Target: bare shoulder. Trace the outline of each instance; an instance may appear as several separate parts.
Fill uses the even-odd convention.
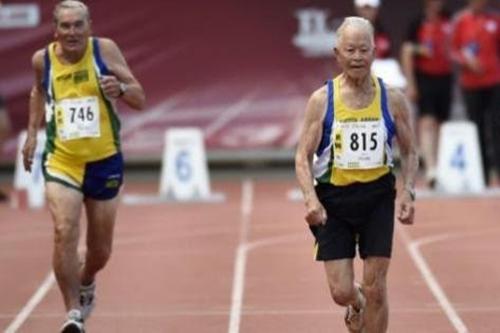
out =
[[[312,93],[309,99],[307,110],[308,112],[312,112],[313,113],[317,116],[323,117],[324,114],[326,109],[327,97],[327,90],[325,86],[323,86]]]
[[[32,65],[35,70],[42,70],[44,65],[44,59],[46,50],[44,49],[39,49],[33,54],[32,59]]]
[[[402,91],[401,89],[389,86],[387,88],[389,106],[390,110],[394,117],[401,113],[406,113],[408,110],[408,103],[405,95]]]
[[[106,38],[97,38],[102,56],[104,60],[111,72],[116,73],[118,67],[123,67],[126,63],[121,51],[116,43],[112,39]]]
[[[97,41],[98,41],[100,50],[105,60],[111,61],[113,62],[118,60],[116,59],[121,59],[121,52],[116,42],[109,38],[101,38],[96,37]]]
[[[386,85],[387,89],[388,97],[390,102],[400,102],[405,100],[405,96],[403,92],[400,88],[397,88],[392,86]]]
[[[118,50],[118,46],[113,40],[109,38],[95,37],[98,40],[99,46],[103,53],[104,52],[113,52]]]
[[[321,87],[313,92],[308,100],[304,116],[303,129],[299,141],[299,147],[298,151],[305,153],[303,156],[310,156],[312,159],[312,155],[319,144],[322,133],[322,123],[326,113],[325,107],[327,99],[327,90],[325,87]]]
[[[316,90],[311,94],[311,99],[313,99],[319,101],[326,101],[327,93],[327,91],[326,86],[322,86]]]

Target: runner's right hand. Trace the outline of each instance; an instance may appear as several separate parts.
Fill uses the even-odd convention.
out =
[[[23,164],[26,171],[31,172],[32,162],[33,164],[33,158],[36,147],[36,136],[32,136],[28,135],[25,142],[22,150],[23,160]]]
[[[310,226],[324,225],[326,224],[327,216],[326,211],[325,209],[317,199],[313,199],[310,203],[306,204],[307,209],[307,213],[306,214],[305,219]]]

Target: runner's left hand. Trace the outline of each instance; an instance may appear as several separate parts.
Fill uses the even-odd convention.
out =
[[[104,93],[107,97],[114,98],[118,98],[120,95],[120,82],[115,75],[104,75],[99,78],[100,85]]]
[[[414,202],[410,195],[407,191],[404,191],[400,199],[398,212],[397,217],[399,221],[403,224],[405,224],[410,225],[414,223],[414,215],[415,211]]]

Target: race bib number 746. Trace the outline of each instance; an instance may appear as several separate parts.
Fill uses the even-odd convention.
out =
[[[95,96],[88,97],[65,99],[58,102],[56,108],[56,119],[59,138],[63,141],[91,137],[100,137],[100,118],[98,98]]]
[[[380,167],[384,165],[384,148],[385,136],[382,122],[378,121],[370,122],[351,122],[337,123],[334,133],[334,163],[335,167],[343,169],[368,169]]]

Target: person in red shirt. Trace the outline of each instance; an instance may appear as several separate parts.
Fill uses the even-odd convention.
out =
[[[423,12],[410,24],[407,35],[403,43],[401,55],[403,68],[408,84],[406,92],[409,99],[418,105],[418,131],[420,148],[426,171],[426,183],[432,189],[435,184],[437,157],[437,149],[440,125],[449,118],[451,105],[453,80],[452,69],[452,64],[449,53],[449,43],[451,35],[451,24],[448,12],[444,8],[444,0],[424,0]]]
[[[366,19],[374,26],[375,32],[374,39],[375,37],[375,58],[379,59],[383,59],[391,57],[391,50],[392,42],[390,37],[382,25],[378,16],[379,8],[381,4],[380,0],[354,0],[355,11],[357,15]]]
[[[498,175],[500,175],[500,49],[500,22],[498,16],[487,10],[487,0],[469,0],[468,6],[456,15],[454,22],[452,44],[452,57],[460,67],[460,82],[469,118],[477,125],[479,132],[482,158],[486,179],[490,184],[498,183]]]

